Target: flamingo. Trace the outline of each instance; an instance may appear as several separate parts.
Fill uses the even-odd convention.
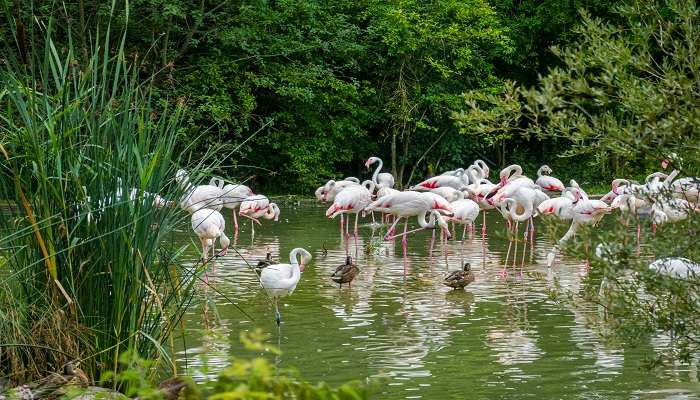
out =
[[[469,183],[464,174],[460,174],[459,176],[451,175],[440,175],[430,178],[419,183],[411,188],[411,190],[422,190],[422,191],[434,189],[439,187],[443,187],[448,186],[458,190],[462,190]]]
[[[445,186],[429,190],[431,192],[441,196],[451,203],[459,200],[464,199],[464,192],[461,191],[449,186]]]
[[[178,170],[176,174],[176,179],[185,193],[180,202],[181,208],[187,212],[192,213],[205,208],[220,211],[223,206],[223,190],[216,186],[210,185],[205,185],[195,186],[190,183],[188,173],[183,170]]]
[[[278,206],[274,203],[271,203],[267,197],[263,195],[254,195],[248,197],[240,204],[239,215],[249,218],[251,221],[252,234],[254,234],[254,222],[261,226],[259,219],[260,218],[279,220],[280,211]]]
[[[281,318],[278,306],[278,300],[282,297],[292,294],[296,287],[300,279],[301,273],[304,269],[305,265],[308,264],[312,257],[308,251],[302,248],[295,248],[289,253],[290,260],[290,264],[273,264],[261,270],[260,281],[261,285],[273,301],[275,309],[275,317],[278,328],[281,322]],[[301,253],[301,264],[297,260],[297,256]]]
[[[439,175],[448,176],[461,176],[464,172],[465,171],[464,168],[456,168],[458,169],[446,171]]]
[[[483,178],[481,179],[475,179],[476,183],[467,186],[466,190],[472,198],[475,201],[479,204],[480,208],[483,212],[482,233],[483,237],[486,233],[486,211],[490,209],[494,209],[495,207],[486,197],[493,191],[496,186],[487,179]],[[471,177],[474,177],[473,173]]]
[[[550,176],[552,169],[547,165],[543,165],[538,169],[537,173],[538,179],[537,177],[536,184],[544,190],[551,191],[563,191],[565,188],[562,182],[558,179],[554,177]]]
[[[499,201],[492,199],[492,198],[508,190],[512,191],[521,186],[534,188],[536,185],[531,179],[523,175],[522,174],[522,166],[515,164],[513,164],[501,170],[499,177],[499,182],[486,197],[493,204]],[[507,196],[501,196],[502,198]]]
[[[673,191],[673,195],[678,198],[687,200],[688,201],[697,204],[700,202],[700,177],[686,177],[678,179],[671,184],[671,190]]]
[[[480,159],[476,159],[478,160],[474,161],[473,165],[479,168],[482,172],[481,180],[482,179],[486,179],[488,178],[490,173],[490,169],[486,163],[482,160]]]
[[[225,221],[222,214],[216,210],[203,208],[194,212],[191,217],[191,225],[194,232],[199,238],[202,249],[202,262],[205,263],[208,261],[208,250],[211,245],[212,251],[212,257],[214,257],[215,251],[215,240],[219,238],[222,249],[217,256],[222,256],[226,255],[230,242],[229,238],[225,235]],[[205,283],[208,284],[208,275],[205,271]]]
[[[547,256],[547,266],[552,267],[558,248],[561,246],[573,236],[581,225],[588,224],[597,224],[603,217],[603,216],[611,211],[611,207],[601,200],[590,200],[583,197],[579,188],[570,188],[575,197],[575,205],[573,211],[573,221],[569,229],[566,233],[557,243]],[[588,264],[588,260],[586,260],[586,268]]]
[[[515,187],[516,190],[510,190],[501,194],[507,193],[509,196],[493,203],[497,204],[502,203],[508,210],[507,216],[511,221],[515,222],[514,231],[514,238],[517,238],[519,222],[527,221],[531,223],[536,208],[537,194],[533,188],[521,186],[523,187]],[[507,264],[509,257],[511,246],[513,241],[511,239],[507,253],[504,268],[501,273],[503,277],[507,276]],[[515,266],[517,255],[517,241],[513,261],[513,266]],[[525,240],[527,240],[528,227],[525,228]],[[524,262],[526,247],[523,251],[523,255],[522,266]]]
[[[614,179],[611,184],[611,191],[610,191],[601,198],[601,201],[603,201],[607,203],[607,204],[611,204],[614,199],[620,194],[620,189],[619,188],[621,183],[629,182],[627,180],[617,178],[619,179]]]
[[[452,220],[464,225],[462,240],[464,240],[467,227],[469,227],[472,233],[474,229],[474,222],[478,217],[480,207],[478,203],[470,199],[461,199],[451,203],[454,213]]]
[[[539,204],[537,208],[538,213],[542,215],[554,215],[564,221],[573,219],[573,213],[575,197],[569,189],[565,189],[564,193],[561,197],[551,198]]]
[[[689,279],[700,276],[700,264],[695,263],[688,259],[679,257],[669,257],[665,258],[659,259],[649,264],[649,269],[660,274],[668,276],[672,278],[681,279]]]
[[[371,202],[372,194],[374,187],[374,181],[366,181],[365,183],[369,185],[369,189],[363,185],[356,185],[346,188],[336,195],[333,204],[327,209],[326,214],[327,218],[333,218],[344,213],[351,213],[356,215],[355,219],[354,236],[357,244],[358,230],[358,221],[359,213],[364,210],[367,205]]]
[[[384,237],[384,240],[391,240],[399,235],[394,236],[395,228],[401,218],[405,219],[402,242],[403,253],[405,262],[407,259],[407,235],[412,232],[407,232],[407,217],[419,216],[419,224],[421,224],[421,228],[426,228],[431,227],[430,224],[425,222],[426,213],[433,210],[451,215],[453,210],[449,202],[440,196],[433,193],[425,192],[414,192],[408,191],[385,196],[374,201],[365,208],[366,211],[379,211],[394,215],[396,219]],[[444,224],[444,220],[436,217],[438,224]],[[404,275],[406,272],[406,266],[404,263]],[[450,236],[448,231],[446,236]]]
[[[352,180],[347,180],[339,181],[329,180],[324,187],[324,193],[322,199],[324,201],[334,201],[336,195],[344,189],[348,187],[355,186],[359,186],[359,183]]]
[[[232,210],[234,225],[234,233],[238,232],[239,228],[237,220],[236,211],[240,206],[243,201],[249,197],[254,195],[253,191],[248,186],[240,184],[228,184],[222,187],[223,193],[223,207]]]
[[[380,173],[381,169],[383,166],[383,162],[380,158],[376,157],[370,157],[365,163],[365,165],[368,169],[373,163],[378,163],[378,165],[372,176],[372,181],[377,188],[383,187],[394,188],[395,180],[392,174],[388,173]]]

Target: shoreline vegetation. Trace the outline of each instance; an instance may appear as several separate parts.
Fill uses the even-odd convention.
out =
[[[0,396],[24,398],[27,381],[56,395],[80,397],[79,391],[59,392],[69,385],[98,385],[134,398],[173,398],[153,383],[175,374],[174,339],[184,332],[181,322],[207,267],[183,258],[185,248],[166,239],[190,219],[174,207],[157,207],[150,194],[157,193],[168,199],[182,199],[185,190],[174,181],[178,169],[186,169],[197,183],[214,175],[231,175],[268,192],[312,193],[315,186],[340,175],[365,176],[357,161],[370,153],[385,156],[400,187],[482,156],[498,167],[519,161],[531,172],[546,160],[557,176],[595,182],[592,192],[606,193],[605,179],[622,176],[639,178],[666,157],[688,180],[700,175],[700,79],[696,43],[700,42],[700,13],[694,1],[595,0],[587,12],[552,0],[531,19],[528,0],[521,10],[510,1],[407,1],[400,5],[389,2],[271,2],[242,8],[225,2],[204,10],[205,2],[164,1],[167,7],[151,3],[136,22],[127,6],[115,0],[109,6],[97,1],[66,2],[61,8],[40,0],[41,7],[5,4],[7,23],[0,27],[5,52],[0,63],[0,184],[2,273],[0,279],[0,384],[17,388]],[[700,260],[700,216],[694,210],[686,221],[664,225],[641,251],[629,231],[647,220],[637,216],[624,217],[608,231],[584,230],[564,251],[579,255],[593,253],[588,244],[598,243],[607,254],[594,260],[581,294],[602,307],[601,330],[633,345],[661,330],[676,339],[650,365],[698,360],[700,315],[695,300],[697,281],[660,278],[649,270],[648,259],[672,256]],[[295,372],[279,370],[264,358],[234,360],[216,381],[200,386],[176,379],[168,383],[187,398],[287,398],[361,399],[369,396],[371,382],[351,382],[336,388],[304,382]],[[264,354],[277,352],[258,331],[240,336],[245,345]],[[286,205],[316,203],[312,196],[293,194],[270,197]],[[549,38],[550,11],[566,16]],[[637,296],[640,287],[655,295],[654,302]],[[600,290],[604,282],[614,282],[615,290]],[[242,171],[267,173],[245,177]]]

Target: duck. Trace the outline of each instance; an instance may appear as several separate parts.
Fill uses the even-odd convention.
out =
[[[359,274],[360,270],[352,261],[352,256],[347,256],[345,263],[337,267],[335,271],[331,276],[331,279],[335,282],[339,284],[339,288],[342,288],[342,284],[347,283],[350,287],[353,279]]]
[[[265,259],[259,260],[257,264],[254,269],[257,274],[260,275],[261,271],[265,268],[275,263],[270,252],[267,252],[266,257]]]
[[[456,290],[458,289],[462,289],[475,280],[475,276],[471,269],[470,263],[468,262],[464,264],[463,270],[458,271],[454,271],[447,276],[443,281],[443,284]]]

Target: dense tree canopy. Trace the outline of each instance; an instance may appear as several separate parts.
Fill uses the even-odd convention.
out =
[[[507,78],[530,83],[535,75],[558,62],[547,46],[570,40],[580,19],[577,9],[586,8],[595,15],[610,15],[614,0],[564,2],[517,2],[498,0],[439,0],[279,1],[130,0],[128,20],[123,12],[110,21],[110,3],[91,0],[67,1],[57,8],[52,1],[16,2],[4,0],[6,22],[0,27],[7,44],[23,55],[30,51],[23,36],[36,35],[42,28],[32,16],[54,16],[63,32],[87,52],[97,38],[89,36],[95,26],[127,26],[128,56],[142,60],[147,76],[154,72],[161,102],[185,101],[189,109],[187,122],[191,133],[205,135],[204,143],[223,142],[238,150],[223,162],[222,176],[253,177],[253,186],[267,191],[304,193],[323,180],[343,174],[361,174],[362,161],[371,155],[381,156],[404,185],[434,171],[460,166],[480,156],[495,164],[518,161],[554,158],[539,141],[528,141],[510,133],[495,141],[479,136],[461,134],[451,118],[451,111],[461,107],[461,93],[477,89],[489,94],[501,91]],[[124,9],[127,4],[117,1],[116,6]]]

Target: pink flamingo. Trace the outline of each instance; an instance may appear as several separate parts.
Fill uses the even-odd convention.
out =
[[[552,267],[558,248],[575,235],[577,230],[581,225],[590,224],[596,225],[602,219],[604,215],[611,212],[611,208],[607,204],[600,200],[591,200],[583,197],[580,190],[576,188],[570,188],[575,197],[573,212],[573,221],[569,229],[566,233],[557,243],[547,256],[547,266]],[[588,259],[586,259],[585,267],[588,268]]]
[[[219,210],[223,207],[223,190],[217,186],[209,185],[204,185],[194,186],[190,181],[187,172],[183,170],[178,170],[176,174],[176,180],[184,191],[184,194],[180,202],[181,208],[189,213],[193,213],[204,208]]]
[[[373,163],[378,163],[378,165],[372,176],[372,181],[376,188],[385,187],[390,188],[394,188],[395,180],[392,174],[388,173],[380,173],[381,169],[383,166],[383,162],[380,158],[376,157],[370,157],[365,163],[365,165],[368,169]]]
[[[366,181],[369,187],[362,185],[357,185],[346,188],[336,195],[333,204],[327,210],[325,215],[329,218],[334,218],[338,215],[347,214],[355,214],[355,219],[354,234],[356,245],[358,236],[358,221],[359,213],[365,209],[371,201],[372,193],[374,190],[374,183],[371,181]],[[349,217],[348,224],[349,226]]]
[[[242,202],[249,197],[254,195],[253,191],[248,186],[240,184],[228,184],[223,187],[223,207],[232,210],[234,225],[234,234],[238,233],[239,228],[236,214]]]
[[[419,183],[411,188],[413,190],[429,190],[437,188],[446,186],[451,187],[455,189],[460,190],[464,187],[469,183],[465,178],[465,177],[462,173],[460,176],[446,175],[440,175],[430,178]]]
[[[241,203],[240,208],[239,215],[251,219],[251,231],[254,236],[254,223],[261,225],[259,218],[272,219],[275,221],[279,220],[280,211],[278,206],[274,203],[271,203],[267,197],[263,195],[254,195],[248,197]]]
[[[464,225],[462,240],[466,239],[465,238],[467,228],[468,226],[472,234],[474,231],[474,222],[478,217],[480,210],[479,204],[470,199],[460,199],[450,203],[454,211],[454,216],[450,219]]]
[[[398,236],[402,236],[402,245],[405,262],[407,259],[407,235],[415,231],[408,232],[407,226],[409,217],[422,215],[422,219],[419,218],[419,223],[424,222],[427,228],[430,224],[425,221],[425,215],[432,210],[450,215],[453,215],[453,210],[449,202],[440,196],[433,193],[417,192],[408,191],[388,195],[374,201],[365,208],[366,211],[378,211],[393,215],[397,217],[385,236],[384,240],[391,240]],[[404,233],[400,235],[394,235],[396,226],[402,217],[405,219],[404,228]],[[406,265],[404,265],[404,274],[406,269]],[[442,219],[438,219],[440,224]],[[420,229],[424,229],[423,224]],[[446,236],[450,236],[448,231]]]
[[[550,176],[552,169],[547,165],[543,165],[538,169],[537,174],[538,177],[535,183],[539,186],[544,190],[551,191],[564,191],[565,188],[562,182],[558,179],[554,177]]]
[[[225,221],[223,215],[218,211],[211,209],[201,208],[193,213],[191,217],[191,225],[193,230],[198,237],[202,248],[202,262],[205,263],[208,261],[208,250],[211,245],[212,251],[212,257],[214,257],[215,251],[215,241],[219,238],[222,249],[217,256],[222,256],[226,255],[230,242],[229,238],[225,234]],[[208,283],[208,275],[205,270],[205,283]]]

